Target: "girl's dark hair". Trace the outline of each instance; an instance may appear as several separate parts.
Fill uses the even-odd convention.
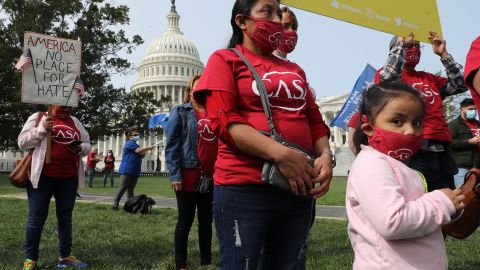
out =
[[[229,48],[233,48],[235,45],[243,43],[243,32],[237,25],[235,21],[235,18],[237,14],[248,16],[250,15],[251,9],[256,3],[259,0],[236,0],[234,5],[232,9],[232,13],[230,22],[232,27],[232,35],[229,42],[228,47]],[[277,1],[280,3],[280,0]]]
[[[401,81],[392,81],[390,82],[382,82],[371,87],[365,90],[362,95],[362,99],[359,110],[360,116],[361,116],[366,116],[371,124],[375,124],[374,122],[375,118],[392,99],[402,96],[409,96],[417,100],[421,105],[424,112],[424,105],[423,100],[419,91]],[[360,124],[356,128],[353,136],[353,140],[356,151],[357,154],[361,151],[360,144],[368,145],[368,139],[365,133],[361,130],[361,126],[364,122],[362,118],[360,117]]]
[[[128,140],[129,135],[130,136],[135,132],[137,132],[137,129],[134,127],[130,127],[126,129],[124,133]]]
[[[200,79],[200,75],[194,75],[189,81],[184,91],[184,97],[183,102],[186,103],[190,102],[190,94],[193,89],[194,83],[198,80]]]

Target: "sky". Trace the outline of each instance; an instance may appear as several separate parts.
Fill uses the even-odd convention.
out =
[[[298,43],[294,52],[289,55],[289,59],[296,62],[305,70],[309,83],[315,90],[318,97],[348,94],[367,63],[378,69],[385,63],[388,53],[388,46],[392,35],[297,9],[293,9],[299,21]],[[209,57],[215,50],[225,48],[231,35],[230,16],[234,0],[176,0],[176,9],[180,17],[180,29],[197,47],[202,62],[206,64]],[[480,33],[480,27],[477,20],[480,7],[480,0],[437,0],[441,24],[448,51],[458,63],[464,65],[466,56],[472,42]],[[128,36],[139,35],[146,41],[131,54],[122,54],[136,66],[140,64],[149,45],[166,30],[166,17],[170,10],[171,4],[170,0],[114,0],[113,3],[127,5],[130,9],[130,24],[122,27]],[[439,57],[432,52],[430,45],[425,44],[417,70],[425,70],[433,73],[443,70]],[[126,87],[128,90],[137,79],[136,71],[130,74],[113,76],[112,82],[117,87]]]

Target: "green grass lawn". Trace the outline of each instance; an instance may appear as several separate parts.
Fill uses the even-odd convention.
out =
[[[155,208],[150,216],[132,215],[122,211],[113,212],[108,205],[84,203],[77,203],[74,211],[73,254],[93,265],[88,269],[109,270],[152,269],[165,270],[174,269],[173,235],[176,219],[176,211],[172,209]],[[320,270],[334,270],[351,269],[353,255],[346,231],[347,221],[341,221],[317,219],[314,224],[308,242],[308,251],[307,269]],[[27,202],[23,200],[5,199],[0,199],[0,270],[20,269],[23,258],[23,245],[27,212]],[[466,240],[462,241],[449,238],[446,243],[450,265],[449,269],[468,270],[480,268],[480,258],[476,249],[480,240],[480,233],[477,232]],[[44,229],[40,249],[40,266],[44,269],[55,269],[55,263],[58,256],[54,204],[52,202],[49,216]],[[193,224],[190,236],[188,262],[191,269],[218,269],[214,266],[206,267],[199,267],[199,261],[198,240],[196,231],[197,225]],[[213,264],[218,266],[218,247],[214,238],[213,251]]]
[[[165,197],[176,197],[170,185],[170,183],[167,177],[155,176],[141,176],[138,181],[135,191],[136,194],[147,194],[148,196]],[[325,196],[317,200],[317,204],[334,205],[339,205],[344,206],[345,198],[346,178],[334,177],[331,184],[329,191]],[[109,195],[115,195],[119,185],[119,178],[117,175],[114,179],[114,188],[110,187],[109,179],[107,179],[107,187],[103,189],[103,176],[98,175],[94,179],[93,184],[94,188],[90,188],[86,187],[79,192],[82,194]],[[24,190],[13,187],[9,182],[6,175],[0,175],[0,195],[5,194],[24,192]]]

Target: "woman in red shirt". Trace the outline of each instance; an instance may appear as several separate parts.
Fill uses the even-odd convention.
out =
[[[265,242],[266,258],[273,260],[268,263],[271,269],[290,269],[298,267],[310,227],[313,196],[320,197],[327,192],[332,176],[332,155],[328,144],[329,130],[322,118],[312,93],[309,89],[304,71],[296,64],[274,56],[272,52],[277,48],[283,32],[279,2],[275,0],[237,0],[233,7],[231,21],[233,32],[229,47],[234,47],[245,55],[262,78],[266,86],[275,125],[282,137],[316,153],[313,169],[308,163],[309,159],[298,152],[282,145],[259,132],[269,130],[257,87],[251,72],[240,58],[230,50],[218,50],[211,56],[194,93],[196,100],[205,100],[207,113],[219,138],[218,152],[214,176],[215,183],[213,205],[213,211],[220,248],[221,260],[221,269],[256,269],[261,245]],[[261,182],[261,169],[265,160],[274,161],[288,180],[293,193],[305,196],[294,196]]]
[[[79,268],[85,268],[89,264],[79,261],[76,257],[71,255],[72,241],[72,214],[75,202],[77,189],[83,187],[84,179],[84,172],[81,157],[87,155],[91,148],[89,135],[79,120],[71,115],[73,108],[64,106],[54,105],[52,116],[41,113],[36,113],[29,117],[18,138],[19,149],[28,150],[33,149],[30,180],[27,184],[28,206],[29,210],[26,230],[24,270],[31,270],[38,269],[37,264],[39,256],[39,246],[44,224],[48,214],[50,201],[53,195],[55,199],[60,257],[58,261],[58,268],[64,268],[72,266]],[[50,163],[45,163],[45,155],[47,147],[47,134],[50,130],[51,134],[51,158]]]
[[[112,150],[108,150],[107,153],[107,154],[104,159],[104,169],[103,186],[105,189],[106,185],[107,177],[110,177],[111,187],[113,187],[114,179],[114,178],[115,158]]]

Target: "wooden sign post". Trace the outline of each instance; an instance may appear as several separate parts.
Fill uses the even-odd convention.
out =
[[[25,103],[42,104],[49,105],[48,116],[52,115],[52,105],[57,105],[77,107],[79,99],[79,93],[74,90],[74,85],[80,75],[82,48],[82,44],[80,41],[67,39],[30,32],[26,32],[24,36],[24,51],[28,51],[28,54],[31,59],[31,65],[26,65],[22,70],[22,82],[21,101]],[[51,137],[51,132],[48,132],[48,140],[46,158],[46,163],[50,163]]]

